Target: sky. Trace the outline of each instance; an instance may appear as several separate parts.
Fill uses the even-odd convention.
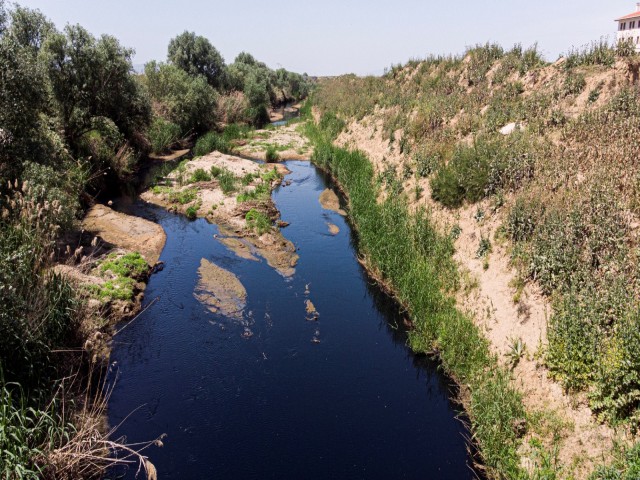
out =
[[[293,71],[315,75],[332,75],[355,73],[360,75],[381,74],[386,67],[433,54],[460,54],[469,46],[490,41],[509,47],[519,42],[526,47],[536,43],[547,60],[555,60],[562,53],[605,36],[613,39],[616,29],[615,18],[636,11],[636,2],[627,0],[447,0],[225,0],[17,0],[21,6],[39,9],[61,29],[68,23],[82,25],[95,35],[106,33],[117,37],[123,45],[135,49],[134,65],[141,65],[151,60],[165,60],[169,40],[186,30],[207,37],[230,64],[240,51],[247,51],[273,68],[283,67]]]

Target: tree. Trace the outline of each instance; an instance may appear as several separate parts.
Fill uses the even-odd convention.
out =
[[[13,37],[20,46],[31,48],[35,53],[39,52],[48,36],[56,31],[55,26],[40,11],[16,6],[11,13],[11,23],[8,34]]]
[[[36,139],[39,138],[40,113],[47,100],[45,77],[36,63],[34,56],[19,46],[11,37],[3,37],[0,43],[0,107],[0,176],[5,179],[16,176],[20,170],[22,162],[32,156],[37,156],[41,153]]]
[[[249,104],[249,109],[248,116],[254,125],[261,125],[269,121],[269,116],[267,110],[270,102],[269,93],[267,87],[266,79],[259,75],[258,71],[251,71],[245,80],[244,92]]]
[[[215,124],[215,113],[217,101],[217,95],[215,91],[207,82],[203,76],[191,76],[183,70],[172,64],[158,64],[154,61],[145,65],[145,74],[148,90],[154,102],[154,110],[162,117],[169,121],[179,125],[183,134],[195,131],[200,132],[208,130]]]
[[[150,104],[139,83],[132,74],[133,70],[131,62],[132,50],[122,47],[114,37],[103,35],[98,41],[80,25],[66,27],[64,33],[56,33],[49,35],[44,47],[46,65],[56,106],[67,138],[73,147],[80,137],[92,129],[94,119],[98,117],[108,117],[128,139],[138,130],[146,127],[150,121]]]
[[[186,31],[170,41],[168,49],[168,61],[193,76],[199,75],[203,75],[211,86],[218,89],[223,84],[225,65],[223,57],[215,47],[207,39],[192,32]]]

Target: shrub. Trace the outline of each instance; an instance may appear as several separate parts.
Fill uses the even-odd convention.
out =
[[[197,217],[197,215],[199,208],[195,206],[190,206],[186,209],[185,213],[186,217],[191,220],[195,220]]]
[[[600,40],[579,48],[574,48],[566,55],[565,68],[569,70],[579,66],[592,65],[601,65],[609,67],[613,66],[615,62],[615,51],[605,38],[601,38]]]
[[[567,75],[563,84],[561,92],[561,95],[565,97],[571,95],[577,95],[581,93],[584,89],[586,85],[586,80],[584,74],[578,73],[570,71]]]
[[[268,145],[267,149],[265,154],[266,162],[269,163],[277,162],[280,158],[280,156],[275,145]]]
[[[180,137],[180,127],[159,117],[155,117],[152,122],[148,134],[152,150],[155,153],[162,153],[168,150]]]
[[[193,173],[189,180],[189,183],[193,183],[210,181],[211,179],[211,175],[201,168],[197,168]]]
[[[261,235],[270,231],[272,227],[271,221],[268,216],[261,212],[255,209],[251,209],[245,216],[248,227],[255,231],[260,235]]]
[[[224,194],[228,194],[232,192],[236,191],[237,187],[236,186],[236,178],[233,173],[227,170],[222,170],[216,177],[222,190]]]
[[[230,144],[224,136],[214,132],[208,132],[199,138],[197,141],[193,151],[194,156],[203,156],[214,151],[218,151],[224,153],[228,153],[230,150]]]
[[[533,173],[534,159],[530,151],[530,144],[526,136],[519,134],[513,134],[506,139],[496,138],[478,137],[472,147],[462,146],[458,147],[449,163],[438,170],[435,176],[431,179],[432,197],[449,208],[460,207],[465,200],[475,202],[504,188],[511,189],[519,188]]]

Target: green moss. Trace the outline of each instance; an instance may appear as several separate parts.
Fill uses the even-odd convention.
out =
[[[132,252],[120,257],[116,254],[110,254],[104,262],[100,264],[100,270],[103,272],[110,271],[118,276],[140,278],[147,274],[149,270],[149,266],[144,258],[138,252]]]

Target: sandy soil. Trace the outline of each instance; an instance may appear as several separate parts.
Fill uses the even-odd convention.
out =
[[[340,232],[340,228],[336,225],[331,223],[327,223],[328,229],[330,234],[332,235],[336,235]]]
[[[267,147],[269,145],[274,145],[281,146],[286,149],[277,152],[281,160],[307,160],[311,157],[312,150],[307,138],[298,131],[300,124],[294,124],[277,127],[267,130],[257,130],[254,134],[254,138],[245,145],[238,148],[237,152],[241,155],[256,159],[265,160]]]
[[[343,216],[346,216],[346,212],[341,209],[338,195],[331,189],[326,189],[320,194],[319,201],[321,205],[324,209],[336,212]]]
[[[139,252],[151,266],[156,265],[166,241],[165,231],[157,224],[144,219],[117,212],[103,205],[96,205],[90,208],[82,222],[82,228],[86,231],[98,236],[108,243],[126,250]]]
[[[246,305],[247,292],[242,284],[234,274],[212,263],[205,259],[202,259],[198,271],[199,281],[194,292],[194,297],[208,308],[212,313],[219,313],[226,317],[241,318],[244,309]]]
[[[210,181],[200,182],[180,187],[176,181],[178,173],[174,172],[165,180],[176,191],[185,191],[191,189],[196,191],[194,200],[183,205],[171,201],[168,193],[154,193],[153,188],[140,195],[143,200],[184,214],[189,207],[197,208],[197,216],[205,218],[218,225],[220,232],[218,239],[240,257],[257,261],[260,256],[273,268],[286,277],[293,275],[298,259],[294,245],[283,237],[279,230],[274,227],[271,232],[258,236],[248,228],[245,218],[246,213],[252,208],[265,209],[273,221],[278,220],[279,214],[270,200],[257,204],[251,201],[240,203],[236,200],[239,192],[224,193],[215,177]],[[184,178],[189,178],[196,169],[202,169],[209,172],[213,166],[226,169],[233,173],[238,179],[248,174],[265,173],[274,167],[282,174],[289,173],[284,165],[262,165],[245,158],[214,152],[189,162],[185,166]],[[246,187],[238,187],[252,190],[264,180],[256,178]]]
[[[586,478],[594,465],[610,458],[615,439],[622,439],[622,434],[598,422],[589,408],[584,396],[566,394],[558,383],[550,378],[548,370],[541,364],[536,355],[546,344],[547,321],[551,313],[550,303],[534,284],[526,284],[518,302],[514,304],[516,272],[510,264],[510,253],[507,244],[495,244],[494,237],[496,229],[503,223],[503,210],[493,212],[488,201],[451,212],[431,200],[428,179],[422,179],[419,184],[424,190],[421,200],[412,202],[411,209],[425,204],[431,211],[434,219],[443,233],[449,233],[452,225],[459,225],[462,233],[456,242],[455,258],[462,273],[463,285],[457,299],[461,308],[472,316],[485,333],[492,349],[506,365],[506,356],[515,340],[521,339],[527,351],[514,370],[514,383],[522,393],[525,406],[529,412],[545,412],[548,419],[555,415],[563,424],[559,446],[559,461],[578,479]],[[387,141],[382,139],[382,121],[379,112],[358,122],[351,123],[335,142],[340,146],[360,149],[369,156],[377,173],[383,171],[391,164],[400,167],[404,160],[398,152],[390,149]],[[481,237],[490,238],[494,244],[492,253],[486,260],[477,258],[477,251]],[[521,452],[523,465],[530,466],[532,455],[528,450],[526,438]],[[407,191],[414,188],[416,180],[410,179],[403,185]],[[487,213],[480,223],[474,218],[479,209]],[[399,132],[394,138],[402,138]]]

